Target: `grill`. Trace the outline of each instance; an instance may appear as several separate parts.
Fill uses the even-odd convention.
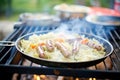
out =
[[[72,31],[81,32],[85,32],[90,34],[94,34],[104,38],[111,42],[114,48],[113,54],[109,56],[110,63],[111,61],[112,68],[111,68],[108,66],[107,65],[108,62],[104,61],[101,62],[104,68],[105,69],[98,69],[100,68],[96,65],[92,66],[94,67],[94,69],[84,68],[74,68],[76,69],[70,68],[62,68],[48,67],[41,65],[37,66],[33,66],[34,63],[32,62],[30,62],[30,65],[25,66],[23,64],[26,59],[19,53],[15,47],[0,47],[0,76],[2,76],[3,78],[4,75],[8,77],[6,78],[12,77],[10,76],[14,74],[12,73],[27,74],[39,74],[63,76],[69,76],[83,78],[88,78],[93,77],[91,78],[106,79],[111,79],[120,78],[119,76],[120,74],[120,31],[119,27],[111,26],[107,26],[97,25],[90,23],[89,23],[84,20],[71,20],[67,21],[63,21],[59,23],[67,24],[69,26],[67,29],[67,30]],[[14,31],[7,37],[3,40],[14,41],[16,41],[16,39],[23,35],[31,32],[40,31],[51,31],[56,30],[60,28],[59,24],[57,25],[53,25],[55,24],[45,26],[39,25],[38,25],[19,24],[18,24],[14,26]],[[9,75],[6,75],[7,74]]]

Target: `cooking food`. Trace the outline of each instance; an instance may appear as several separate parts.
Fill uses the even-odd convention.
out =
[[[94,60],[99,59],[105,56],[106,53],[102,43],[101,43],[97,40],[94,38],[89,38],[83,35],[74,34],[60,33],[56,33],[50,32],[48,33],[39,35],[33,34],[27,39],[22,39],[20,42],[21,47],[22,51],[24,51],[25,54],[33,57],[38,59],[41,58],[46,59],[51,61],[62,62],[80,62]]]
[[[64,3],[54,6],[54,10],[56,11],[56,15],[61,18],[63,19],[76,18],[84,18],[88,13],[89,11],[90,13],[90,8],[86,6],[79,5],[69,4]]]
[[[57,17],[52,15],[41,13],[22,13],[21,15],[20,13],[19,19],[21,22],[26,23],[26,24],[31,26],[32,25],[40,25],[44,26],[53,25],[51,24],[59,25],[60,19]]]
[[[54,17],[51,15],[39,13],[34,14],[36,13],[23,13],[21,14],[20,15],[20,19],[21,21],[30,20],[50,20]]]
[[[53,8],[56,10],[64,11],[71,12],[88,12],[90,9],[89,8],[85,6],[75,5],[65,4],[67,3],[63,3],[58,5],[57,5]]]

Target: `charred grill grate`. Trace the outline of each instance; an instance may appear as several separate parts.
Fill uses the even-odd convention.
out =
[[[119,78],[120,72],[120,31],[118,27],[117,28],[113,26],[114,27],[107,27],[99,25],[95,25],[88,23],[85,21],[77,21],[81,24],[85,24],[81,26],[83,27],[79,26],[73,28],[73,26],[77,26],[76,25],[72,25],[72,22],[70,21],[66,22],[62,22],[69,25],[68,31],[69,30],[71,30],[80,32],[86,32],[88,33],[97,35],[102,37],[110,41],[112,44],[114,48],[113,54],[112,55],[108,57],[110,62],[111,62],[111,65],[109,65],[107,61],[100,62],[102,63],[102,68],[103,69],[99,68],[99,65],[95,65],[91,67],[87,68],[74,69],[60,68],[47,67],[39,65],[35,66],[33,64],[35,63],[29,62],[29,65],[23,65],[24,61],[26,61],[26,59],[17,51],[15,47],[0,47],[0,75],[3,71],[3,73],[12,73],[29,74],[37,74],[54,75],[69,76],[78,77],[82,77],[89,78],[87,77],[104,78]],[[32,25],[32,26],[24,24],[20,24],[22,25],[15,25],[14,30],[15,31],[3,40],[9,40],[14,41],[19,37],[23,35],[31,32],[40,31],[52,31],[59,28],[58,25],[54,26],[45,26],[35,25],[37,26]],[[100,27],[96,29],[95,29],[96,27]]]

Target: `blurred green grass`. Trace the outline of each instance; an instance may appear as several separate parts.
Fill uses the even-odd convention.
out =
[[[74,0],[12,0],[12,5],[11,3],[12,7],[11,5],[12,9],[11,14],[9,17],[6,17],[6,13],[4,12],[5,13],[0,16],[0,20],[10,20],[14,21],[18,20],[20,14],[23,13],[27,12],[34,13],[45,13],[54,14],[53,8],[56,4],[65,3],[69,3],[69,4],[73,3]]]
[[[13,9],[18,11],[21,10],[19,11],[24,11],[37,12],[42,12],[46,10],[46,7],[48,10],[52,10],[51,9],[54,5],[59,4],[64,2],[69,3],[73,3],[73,0],[13,0]]]
[[[11,6],[12,8],[11,15],[8,17],[7,18],[5,13],[0,16],[0,20],[4,20],[17,21],[19,17],[20,14],[23,13],[27,12],[34,13],[45,13],[54,14],[54,12],[53,7],[58,4],[63,3],[73,4],[75,1],[76,0],[11,0],[12,2]],[[99,3],[101,3],[103,7],[108,7],[109,5],[109,0],[100,0],[101,2]],[[86,0],[86,5],[88,6],[92,6],[90,4],[90,0]]]

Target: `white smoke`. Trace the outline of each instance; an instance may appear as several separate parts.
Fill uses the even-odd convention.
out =
[[[85,20],[76,19],[72,19],[67,22],[65,22],[61,23],[61,24],[54,32],[58,33],[59,32],[71,34],[72,33],[78,33],[82,32],[86,33],[93,34],[100,36],[104,36],[107,32],[107,35],[109,31],[110,33],[110,30],[115,29],[113,27],[103,26],[104,25],[91,24],[85,21]]]

